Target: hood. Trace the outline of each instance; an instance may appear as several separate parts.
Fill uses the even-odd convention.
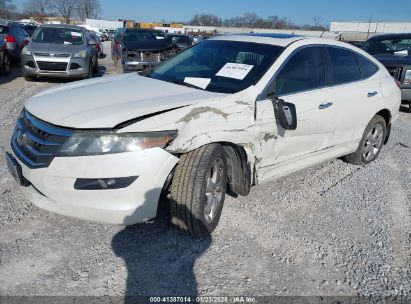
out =
[[[63,85],[43,92],[29,99],[26,104],[26,109],[36,117],[52,124],[60,126],[81,129],[91,129],[112,128],[123,122],[154,113],[216,99],[224,96],[227,94],[208,92],[145,77],[135,74],[126,74],[121,75],[75,82],[71,84]]]
[[[138,41],[131,41],[125,42],[125,45],[127,49],[137,51],[163,51],[168,49],[172,46],[164,39],[150,39],[152,40]]]
[[[374,55],[375,58],[380,61],[383,65],[392,66],[411,65],[411,56],[388,55]]]
[[[46,53],[67,54],[72,54],[76,53],[85,49],[85,45],[66,45],[62,44],[42,43],[38,43],[31,41],[28,46],[28,47],[31,52],[38,53]]]

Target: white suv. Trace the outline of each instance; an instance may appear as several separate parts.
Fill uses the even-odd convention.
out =
[[[172,222],[184,230],[198,236],[211,233],[219,221],[227,188],[240,195],[248,195],[251,186],[339,157],[360,166],[375,160],[389,136],[391,125],[399,116],[400,90],[383,65],[361,50],[347,44],[322,39],[281,35],[237,35],[219,37],[202,42],[144,74],[130,74],[83,81],[53,88],[30,98],[18,119],[11,143],[12,153],[7,155],[10,168],[28,199],[41,208],[65,215],[87,220],[129,225],[155,218],[160,194],[168,196]]]

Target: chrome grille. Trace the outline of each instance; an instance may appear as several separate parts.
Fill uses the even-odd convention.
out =
[[[161,53],[149,52],[140,52],[140,60],[144,62],[160,62],[161,60]]]
[[[11,147],[16,156],[26,165],[31,168],[41,168],[48,167],[50,163],[61,146],[75,132],[71,129],[58,127],[42,121],[36,118],[26,111],[24,110],[18,119],[16,125],[11,141]]]

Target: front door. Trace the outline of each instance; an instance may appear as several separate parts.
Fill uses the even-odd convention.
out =
[[[333,102],[330,90],[326,85],[324,52],[321,46],[309,46],[298,50],[292,54],[280,70],[275,79],[275,95],[286,102],[295,104],[297,117],[297,128],[293,130],[285,130],[276,122],[272,100],[268,98],[257,102],[257,119],[256,124],[257,130],[261,135],[261,160],[258,165],[260,169],[269,167],[327,148],[335,126]]]

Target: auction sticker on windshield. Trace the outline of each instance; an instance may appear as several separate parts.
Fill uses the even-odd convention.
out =
[[[216,75],[217,76],[242,80],[247,76],[254,66],[252,65],[233,63],[226,63],[220,70]]]

